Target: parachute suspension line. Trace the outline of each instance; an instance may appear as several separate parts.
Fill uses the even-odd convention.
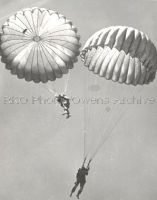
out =
[[[84,118],[83,127],[83,153],[84,165],[85,163],[87,158],[87,154],[86,150],[87,151],[86,147],[87,133],[88,129],[87,131],[87,119],[86,104],[86,96],[87,82],[87,76],[85,73],[84,88],[84,94],[83,109],[83,120]]]
[[[96,108],[100,110],[98,118],[96,118],[95,113],[92,112],[93,109],[92,108],[90,109],[89,110],[90,113],[88,113],[90,117],[91,115],[92,117],[91,122],[90,122],[92,127],[93,122],[93,118],[95,122],[96,120],[100,121],[101,123],[103,118],[105,122],[105,125],[107,125],[106,129],[108,128],[108,124],[109,126],[112,119],[111,118],[111,117],[114,110],[115,104],[110,105],[112,106],[107,106],[105,109],[105,114],[104,116],[104,111],[103,104],[101,105],[99,105],[99,103],[96,105],[100,107]],[[95,146],[95,142],[97,141],[99,146],[99,144],[101,140],[102,142],[105,131],[102,130],[104,130],[104,126],[95,126],[99,128],[92,128],[91,132],[96,133],[97,133],[99,137],[100,136],[102,137],[100,141],[100,138],[98,141],[96,138],[96,141],[94,136],[92,141],[91,141],[89,149],[93,149],[94,151],[93,147]],[[103,97],[105,97],[102,95],[106,94],[105,95],[107,94],[108,95],[112,94],[112,92],[114,88],[109,85],[111,84],[107,81],[106,80],[106,85],[105,90],[103,87],[103,91],[99,91],[96,97],[96,98]],[[101,85],[105,85],[102,83],[105,83],[98,80],[100,79],[97,79],[98,84]],[[100,133],[102,133],[103,131],[103,134],[100,135]],[[106,110],[109,109],[109,111]],[[94,106],[93,104],[92,106]]]
[[[126,109],[124,105],[123,109],[121,109],[122,104],[121,106],[119,105],[120,106],[118,110],[117,109],[117,108],[114,109],[113,112],[110,117],[113,116],[114,116],[115,112],[114,114],[115,109],[119,117],[114,120],[115,123],[113,125],[109,126],[104,130],[106,131],[103,131],[103,134],[100,135],[100,140],[97,141],[98,144],[96,146],[95,151],[94,149],[92,156],[91,154],[91,159],[93,159],[104,144],[111,135],[118,124],[122,119],[126,111],[126,110],[130,109],[128,107],[128,105],[126,105],[127,107]],[[142,87],[138,89],[137,88],[137,92],[135,88],[133,88],[131,89],[131,93],[133,96],[134,92],[136,92],[135,94],[139,93],[138,94],[143,90],[143,87]],[[103,136],[104,138],[104,133],[108,133],[107,134],[107,135],[104,139]],[[125,94],[124,92],[127,90],[123,90],[123,93]],[[117,107],[117,106],[114,105],[114,107]],[[102,142],[99,142],[100,141]]]
[[[55,96],[56,94],[57,96],[57,94],[56,90],[51,88],[46,84],[44,84],[43,87]]]
[[[85,105],[85,110],[86,122],[85,120],[86,126],[86,140],[85,144],[86,156],[89,161],[90,159],[90,151],[91,147],[90,144],[94,142],[90,141],[91,139],[92,134],[96,132],[96,126],[92,127],[93,121],[95,121],[95,115],[94,115],[92,107],[94,107],[94,104],[91,103],[91,101],[93,97],[93,93],[91,93],[90,89],[89,91],[89,86],[94,84],[97,84],[98,80],[98,77],[93,76],[93,74],[89,74],[92,76],[90,78],[88,72],[86,75],[86,87],[85,94],[86,98]],[[94,139],[93,137],[92,141]]]
[[[54,89],[50,88],[48,85],[44,84],[44,88],[54,95],[54,96],[58,95],[58,92]],[[70,77],[70,70],[69,73],[68,72],[67,77],[65,81],[64,94],[66,94],[67,93],[68,85]]]
[[[104,92],[106,92],[105,96],[107,94],[109,99],[109,103],[105,108],[105,114],[106,112],[105,116],[106,120],[105,121],[106,124],[111,123],[109,122],[113,119],[111,119],[112,113],[114,109],[114,108],[116,105],[115,104],[109,105],[112,103],[110,101],[112,100],[110,99],[112,94],[113,94],[114,88],[115,87],[110,86],[110,81],[109,83],[106,79],[107,86],[107,90]],[[101,115],[101,119],[105,118],[104,117],[104,112],[102,112]],[[101,128],[100,126],[99,133],[101,129]]]
[[[124,114],[123,112],[124,107],[121,106],[123,105],[112,104],[112,106],[110,108],[110,112],[108,116],[106,122],[105,120],[106,127],[104,131],[104,126],[99,128],[99,133],[102,133],[99,136],[98,141],[97,139],[97,144],[93,146],[95,146],[95,147],[92,152],[91,154],[91,158],[93,158],[93,154],[95,158],[95,156],[99,150],[107,140],[110,136],[115,128],[118,124],[122,118]],[[125,94],[125,90],[123,90],[122,95]],[[110,91],[112,95],[112,92],[113,88]],[[105,139],[104,137],[105,135]],[[103,116],[102,117],[103,119]]]
[[[110,126],[112,121],[111,117],[113,116],[114,107],[117,107],[115,106],[117,105],[113,104],[110,106],[107,107],[110,109],[107,113],[107,110],[105,115],[104,117],[104,112],[101,112],[100,119],[104,119],[105,116],[105,125],[106,127],[104,131],[104,126],[99,126],[98,130],[96,131],[99,133],[98,137],[96,141],[96,145],[93,144],[95,144],[95,140],[91,143],[91,147],[93,146],[95,147],[91,153],[90,158],[92,158],[92,155],[97,153],[98,150],[96,149],[99,149],[101,146],[101,144],[104,139],[105,134],[104,136],[104,134],[108,131],[107,130]],[[109,94],[113,94],[112,93],[113,88],[109,89],[108,84],[107,85],[107,90],[106,92],[109,96]],[[117,112],[117,109],[116,110]]]
[[[101,136],[100,142],[101,140],[101,142],[97,147],[95,151],[91,157],[93,158],[91,159],[93,159],[101,148],[111,135],[118,124],[122,119],[128,107],[128,104],[126,110],[125,108],[121,109],[119,107],[118,111],[118,115],[121,116],[116,119],[114,124],[112,125],[114,126],[108,127],[107,127],[104,133],[107,133],[107,135],[103,140],[103,133]],[[140,90],[138,90],[138,93],[140,93],[143,88],[140,88]],[[134,90],[135,91],[134,88],[132,88],[133,90],[130,91],[132,91],[132,95]]]
[[[88,94],[88,89],[89,89],[88,87],[90,83],[88,82],[91,82],[93,85],[93,81],[90,81],[89,76],[88,78],[89,74],[88,76],[88,70],[85,74],[84,79],[85,77],[84,84],[84,97],[83,104],[84,102],[83,109],[84,120],[83,129],[83,140],[84,140],[83,142],[84,150],[83,154],[85,162],[91,162],[89,157],[90,149],[88,143],[88,133],[89,135],[91,131],[90,126],[91,123],[93,119],[93,115],[90,114],[91,109],[90,108],[90,101],[89,97],[90,97]],[[94,82],[95,85],[96,81],[96,79]]]
[[[84,139],[83,137],[84,142],[83,140],[84,145],[83,143],[84,146],[83,149],[84,147],[83,151],[83,155],[84,159],[85,159],[87,155],[86,154],[86,136],[87,132],[86,125],[86,114],[85,105],[85,101],[83,106],[84,114],[84,122],[83,133]]]
[[[54,94],[54,96],[58,94],[57,93],[55,89],[47,88],[50,93]]]
[[[67,79],[65,81],[64,94],[68,93],[67,92],[69,82],[70,78],[70,69],[67,75]]]
[[[118,121],[119,123],[122,118],[123,114],[122,112],[121,114],[112,126],[106,128],[106,129],[100,136],[99,141],[98,139],[97,144],[94,150],[91,154],[91,157],[89,158],[93,159],[98,152],[102,147],[111,135],[113,132],[115,128],[118,124]],[[105,132],[105,136],[104,138],[104,134]]]
[[[118,109],[118,114],[121,110],[121,106],[118,104],[111,102],[111,99],[110,100],[109,98],[109,103],[112,104],[107,107],[106,108],[106,115],[108,115],[107,120],[105,122],[110,125],[110,124],[112,121],[112,116],[114,119],[114,113],[115,109],[117,114],[117,107]],[[117,88],[112,87],[109,92],[108,94],[110,98],[112,98],[112,96],[110,96],[114,93],[112,92]],[[123,96],[125,94],[125,90],[123,90],[121,95]]]
[[[111,135],[120,121],[121,121],[125,113],[126,109],[120,105],[114,105],[113,107],[112,105],[112,110],[110,115],[109,118],[107,126],[103,132],[103,126],[100,132],[101,133],[103,133],[100,135],[100,139],[99,139],[91,157],[94,158],[95,156],[105,143]],[[112,123],[112,119],[113,117],[113,121]]]
[[[88,160],[90,160],[90,154],[91,150],[93,147],[95,142],[95,138],[93,137],[89,137],[89,142],[86,140],[88,140],[88,135],[92,136],[93,135],[98,132],[99,134],[100,132],[98,129],[101,129],[101,127],[99,128],[95,125],[96,126],[92,126],[93,122],[100,121],[101,121],[102,118],[104,118],[104,112],[100,112],[98,118],[96,116],[93,110],[96,105],[96,111],[97,110],[101,108],[100,107],[99,103],[98,103],[95,105],[90,101],[93,99],[88,99],[94,97],[94,99],[100,97],[98,98],[102,97],[102,93],[101,89],[103,88],[103,95],[105,92],[105,94],[111,91],[112,91],[113,88],[111,87],[105,87],[105,91],[103,87],[101,87],[99,91],[96,91],[92,93],[91,94],[90,90],[88,91],[90,85],[92,84],[101,86],[104,85],[104,80],[102,80],[102,78],[100,82],[99,77],[96,77],[91,75],[91,78],[87,73],[86,82],[85,92],[84,96],[86,97],[86,94],[88,98],[85,102],[84,109],[84,116],[86,116],[86,118],[84,120],[85,123],[84,124],[86,125],[84,129],[85,133],[84,137],[84,141],[85,157],[88,157]],[[98,105],[99,107],[100,108],[97,108]],[[94,96],[90,96],[93,95],[94,93]],[[87,106],[86,104],[87,102]],[[88,142],[88,144],[86,143]],[[88,145],[88,147],[86,146]],[[102,81],[102,84],[101,82]],[[90,130],[87,130],[88,129]]]
[[[92,151],[90,154],[89,160],[92,159],[92,155],[94,155],[95,156],[99,150],[107,140],[114,130],[116,126],[117,126],[119,122],[123,117],[125,113],[125,108],[126,106],[118,104],[112,104],[112,106],[110,108],[110,112],[108,116],[106,115],[107,120],[105,120],[106,123],[104,124],[107,124],[105,131],[103,131],[104,129],[104,125],[102,128],[101,125],[98,132],[98,130],[94,132],[103,133],[100,136],[99,140],[97,140],[97,144],[95,148],[93,149],[96,151]],[[125,87],[122,91],[121,96],[122,94],[122,98],[126,93],[127,90],[128,92],[128,88]],[[90,143],[89,151],[94,146],[95,140]],[[111,94],[112,94],[113,88],[111,88],[107,87],[108,92]],[[101,111],[99,119],[100,117],[100,119],[104,118],[104,113],[102,112]],[[104,140],[104,133],[108,134],[107,135]],[[132,93],[132,90],[135,91],[133,86],[132,89],[130,93]],[[90,113],[89,117],[94,115]],[[91,109],[88,110],[91,112]],[[92,129],[91,131],[93,132]],[[113,117],[113,121],[112,119]],[[139,93],[139,90],[138,91]],[[89,152],[88,153],[89,155]]]
[[[105,136],[104,140],[102,137],[101,144],[100,142],[99,147],[98,145],[95,151],[91,156],[91,159],[93,159],[96,155],[105,142],[106,142],[113,132],[113,131],[118,124],[121,120],[123,116],[123,113],[121,113],[120,117],[118,119],[115,123],[114,126],[113,126],[105,132],[107,132],[106,138]]]

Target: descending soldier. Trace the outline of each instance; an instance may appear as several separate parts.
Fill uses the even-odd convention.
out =
[[[75,191],[76,189],[80,184],[80,189],[78,191],[77,195],[76,195],[79,200],[79,196],[82,192],[86,182],[86,177],[88,174],[90,167],[89,169],[89,165],[91,161],[90,160],[87,166],[88,167],[84,167],[84,162],[81,168],[79,168],[76,176],[76,181],[74,186],[71,191],[70,198]]]
[[[63,94],[60,94],[56,96],[57,103],[58,102],[61,106],[62,108],[63,106],[64,111],[63,115],[66,115],[66,118],[69,118],[71,116],[69,110],[70,104],[70,100],[67,96]]]

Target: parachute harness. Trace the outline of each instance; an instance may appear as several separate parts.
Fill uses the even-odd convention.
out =
[[[67,76],[67,78],[65,82],[64,94],[66,94],[68,89],[69,82],[70,78],[70,70]]]

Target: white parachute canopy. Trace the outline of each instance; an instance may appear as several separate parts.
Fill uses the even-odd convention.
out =
[[[120,26],[112,26],[114,27],[105,28],[97,32],[90,37],[83,48],[81,55],[83,61],[85,66],[91,71],[96,74],[107,79],[110,79],[116,82],[130,84],[134,85],[143,84],[147,84],[154,80],[157,68],[157,53],[156,49],[154,45],[148,37],[147,35],[142,32],[130,27]]]
[[[62,15],[55,11],[50,10],[43,8],[29,8],[18,12],[14,15],[10,17],[7,21],[2,27],[1,42],[0,46],[2,58],[2,62],[6,63],[6,68],[10,70],[12,74],[16,74],[21,80],[23,78],[27,81],[41,82],[46,83],[48,80],[53,81],[57,78],[61,78],[63,74],[68,74],[69,69],[73,68],[73,63],[77,61],[77,57],[79,54],[79,50],[80,46],[79,39],[80,38],[77,34],[77,29],[73,26],[71,21],[67,20],[65,16]]]

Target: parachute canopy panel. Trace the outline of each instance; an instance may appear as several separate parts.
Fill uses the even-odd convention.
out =
[[[85,66],[91,71],[96,74],[97,74],[101,77],[105,77],[106,79],[110,79],[116,82],[129,84],[134,85],[140,85],[147,84],[153,81],[155,78],[157,67],[157,53],[156,49],[154,45],[147,35],[140,31],[131,27],[119,26],[110,26],[112,27],[102,29],[91,36],[87,41],[81,52],[81,56]]]
[[[57,78],[61,78],[63,74],[67,74],[69,69],[73,68],[73,63],[77,61],[77,57],[79,54],[79,50],[80,46],[79,39],[80,38],[77,34],[77,29],[73,26],[71,21],[67,20],[65,16],[62,15],[55,11],[49,10],[42,8],[28,8],[18,12],[14,15],[9,18],[6,23],[2,26],[1,43],[0,47],[1,51],[2,61],[6,64],[6,68],[10,70],[12,74],[16,74],[20,79],[23,78],[27,81],[41,82],[46,83],[48,80],[53,81]]]

